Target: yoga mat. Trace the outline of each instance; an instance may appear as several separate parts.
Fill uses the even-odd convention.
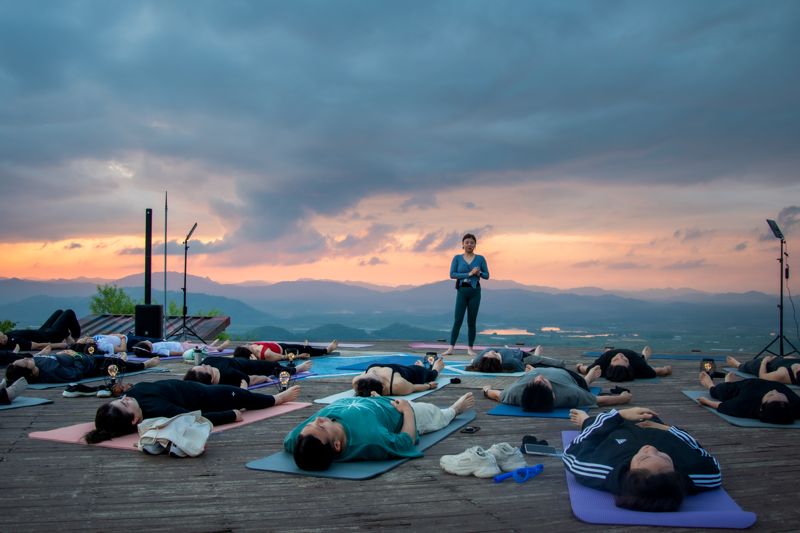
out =
[[[150,359],[150,357],[146,357],[130,356],[130,354],[126,360],[133,362],[138,362],[142,363]],[[160,361],[181,360],[183,359],[183,356],[158,356]]]
[[[416,349],[442,349],[446,350],[450,346],[442,343],[431,343],[415,342],[409,344],[409,347]],[[504,345],[492,346],[476,345],[472,348],[477,351],[480,351],[491,348],[516,348],[528,352],[536,347],[521,346],[517,345],[509,346]],[[454,349],[467,351],[468,346],[460,344],[457,344]]]
[[[383,364],[414,365],[416,361],[420,361],[422,356],[416,355],[403,355],[392,355],[374,356],[368,359],[342,365],[337,367],[338,370],[354,370],[365,371],[367,367],[373,364]],[[347,359],[338,359],[342,363],[346,363]]]
[[[756,419],[736,417],[721,413],[715,409],[707,406],[701,406],[710,412],[722,418],[734,426],[756,428],[769,428],[792,429],[800,429],[800,421],[796,420],[791,424],[786,425],[766,423]],[[704,396],[711,398],[707,391],[700,391],[682,390],[683,394],[696,402],[699,397]]]
[[[651,355],[650,359],[661,360],[695,360],[700,361],[704,359],[712,359],[716,361],[726,361],[726,355],[706,354],[695,353],[691,354],[673,354],[655,353]],[[594,351],[584,352],[583,356],[597,358],[605,352]]]
[[[345,365],[357,364],[367,362],[367,364],[375,362],[376,358],[394,356],[403,356],[408,354],[392,353],[387,354],[382,354],[351,356],[344,357],[327,355],[313,358],[313,370],[317,377],[337,375],[355,375],[359,371],[349,370],[342,370],[337,367]]]
[[[87,422],[46,431],[30,432],[29,438],[75,444],[88,445],[82,438],[86,433],[94,428],[94,422]],[[249,410],[242,413],[244,421],[216,426],[211,431],[215,433],[238,427],[300,409],[311,405],[310,403],[296,402],[289,402],[275,407],[258,410]],[[119,437],[94,445],[102,447],[137,451],[136,445],[139,437],[137,432]]]
[[[338,347],[343,348],[356,348],[354,349],[369,347],[374,345],[371,344],[345,343],[337,343]],[[320,342],[310,342],[309,345],[314,347],[327,348],[330,343]],[[274,342],[290,344],[304,344],[297,341],[274,341]]]
[[[281,451],[272,455],[247,463],[246,467],[251,469],[327,478],[358,480],[369,479],[388,471],[411,459],[403,458],[374,461],[334,462],[328,470],[319,472],[302,470],[297,467],[291,454],[285,451]],[[476,417],[475,410],[470,410],[458,416],[446,427],[434,432],[421,436],[416,446],[418,450],[423,451],[465,426]]]
[[[736,375],[745,379],[751,379],[758,378],[758,376],[741,371],[732,367],[726,367],[721,370],[728,372],[730,372]],[[800,386],[789,384],[783,384],[793,390],[800,390]]]
[[[13,400],[11,404],[5,405],[0,405],[0,410],[6,410],[26,407],[45,404],[53,403],[53,401],[48,399],[22,396],[19,396]]]
[[[85,378],[80,380],[60,383],[37,383],[29,384],[27,388],[33,390],[42,390],[61,387],[65,387],[71,384],[84,383],[88,383],[102,381],[109,379],[107,376],[96,376],[98,377]],[[118,374],[118,379],[146,373],[158,373],[169,372],[169,370],[165,368],[151,368],[138,371]]]
[[[525,371],[513,372],[509,372],[493,373],[469,371],[459,367],[466,367],[471,363],[454,363],[452,366],[446,367],[446,369],[463,376],[468,377],[520,377],[524,375]]]
[[[451,378],[439,376],[436,381],[438,385],[437,389],[432,389],[415,392],[405,396],[391,395],[387,397],[398,399],[405,399],[411,401],[436,391],[449,384]],[[323,404],[330,404],[342,398],[350,398],[355,396],[355,392],[351,389],[345,391],[322,398],[314,400],[314,403]]]
[[[677,512],[650,512],[634,511],[617,507],[614,503],[614,497],[611,493],[590,488],[580,484],[571,472],[565,471],[573,514],[581,521],[596,524],[635,525],[704,528],[727,528],[744,529],[753,525],[757,517],[755,513],[743,511],[723,488],[687,496]],[[565,450],[579,433],[578,431],[562,431],[562,441]]]
[[[247,390],[253,390],[275,385],[279,383],[279,379],[272,377],[274,378],[265,382],[255,385],[250,385]],[[300,372],[291,377],[291,381],[300,380],[310,376],[315,374],[312,372]]]
[[[519,406],[500,403],[486,414],[497,416],[533,417],[538,418],[562,418],[569,419],[569,413],[571,408],[557,408],[550,412],[533,412],[525,411]],[[593,394],[597,395],[602,390],[598,387],[591,387],[590,389]],[[587,410],[594,408],[590,406],[582,406],[577,409]]]

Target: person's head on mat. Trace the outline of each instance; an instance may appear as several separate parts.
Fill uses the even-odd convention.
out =
[[[98,351],[96,342],[93,337],[81,337],[71,344],[68,348],[79,353],[90,354],[94,354]]]
[[[363,397],[378,396],[383,394],[383,384],[379,379],[367,374],[363,374],[353,378],[352,382],[352,386],[356,396]]]
[[[790,403],[786,395],[776,390],[771,390],[764,395],[758,413],[758,417],[762,422],[776,424],[788,425],[794,423],[794,414]]]
[[[146,356],[153,356],[153,342],[144,340],[136,343],[132,348],[136,355],[141,357]]]
[[[296,439],[293,454],[296,465],[303,470],[316,471],[328,470],[335,459],[342,451],[346,444],[346,433],[342,424],[327,417],[319,416],[305,426]]]
[[[495,351],[488,351],[483,354],[477,364],[467,366],[465,369],[469,371],[489,373],[500,373],[503,371],[501,354]]]
[[[650,445],[643,445],[631,459],[629,468],[621,474],[619,489],[615,496],[615,502],[617,506],[634,510],[648,512],[669,512],[677,510],[680,506],[687,492],[687,482],[685,476],[676,471],[671,457],[667,454]]]
[[[233,357],[245,358],[247,359],[254,358],[254,354],[252,349],[251,349],[250,345],[243,345],[235,348],[233,353]]]
[[[631,381],[634,379],[634,373],[627,356],[622,353],[617,353],[611,360],[607,368],[605,377],[610,381],[618,382]]]
[[[25,378],[30,383],[36,382],[39,375],[39,369],[36,365],[34,360],[31,356],[25,358],[16,360],[9,364],[6,370],[6,381],[9,385],[15,383],[18,379]]]
[[[193,381],[211,385],[212,384],[220,384],[220,370],[207,364],[193,366],[184,376],[184,381]]]
[[[95,420],[95,428],[85,435],[86,442],[92,444],[101,442],[135,432],[137,428],[137,424],[143,420],[143,413],[137,401],[129,396],[112,401],[101,406],[97,410]]]
[[[548,379],[541,375],[539,375],[526,385],[523,391],[520,403],[520,407],[525,411],[534,412],[552,412],[554,407],[555,396],[552,385]]]

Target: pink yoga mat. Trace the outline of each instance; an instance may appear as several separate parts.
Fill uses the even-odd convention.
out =
[[[244,411],[242,421],[213,427],[213,433],[224,431],[297,410],[311,405],[310,403],[300,402],[288,402],[279,406],[260,410]],[[87,445],[83,438],[86,433],[94,428],[94,422],[88,422],[46,431],[30,432],[30,438],[76,444]],[[102,447],[137,451],[136,444],[138,440],[138,432],[106,441],[95,445]]]
[[[442,343],[427,343],[416,342],[408,344],[410,347],[416,349],[446,349],[450,346]],[[490,348],[502,348],[506,346],[494,346],[476,345],[472,348],[477,351],[481,351]],[[508,347],[513,349],[514,348],[524,351],[529,351],[535,348],[533,347],[513,345],[509,345]],[[467,350],[468,346],[460,344],[457,344],[454,349],[461,350]]]

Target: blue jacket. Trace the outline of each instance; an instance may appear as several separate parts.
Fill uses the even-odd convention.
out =
[[[480,268],[480,278],[489,279],[489,273],[486,261],[483,256],[476,254],[471,264],[468,264],[464,259],[462,254],[457,254],[453,259],[451,263],[450,274],[450,279],[463,280],[468,280],[472,288],[477,288],[479,280],[477,276],[469,276],[469,272],[476,266]],[[457,289],[459,284],[457,280],[456,287]]]

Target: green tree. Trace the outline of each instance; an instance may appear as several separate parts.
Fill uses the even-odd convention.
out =
[[[182,316],[182,308],[179,304],[172,300],[170,300],[168,304],[167,311],[167,316]],[[197,316],[212,317],[219,316],[223,313],[218,309],[212,309],[208,311],[200,310],[189,312],[189,316]]]
[[[115,285],[109,284],[106,284],[97,286],[97,294],[92,296],[89,307],[93,314],[128,314],[133,315],[135,311],[135,307],[137,302],[121,289]]]
[[[0,322],[0,332],[4,333],[13,330],[17,323],[9,320],[3,320],[1,321]]]

